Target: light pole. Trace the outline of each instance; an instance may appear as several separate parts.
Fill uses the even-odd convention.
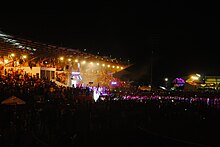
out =
[[[168,78],[163,79],[165,80],[165,88],[167,88],[168,84]]]
[[[153,87],[153,51],[152,49],[151,55],[150,68],[150,79],[151,91]]]

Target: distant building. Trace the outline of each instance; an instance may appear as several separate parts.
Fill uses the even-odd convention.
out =
[[[199,77],[201,76],[191,75],[193,76],[189,76],[186,80],[187,85],[188,83],[188,87],[192,87],[189,89],[193,90],[192,89],[196,90],[200,89],[201,90],[211,90],[209,89],[215,90],[219,90],[220,88],[220,76],[203,76]],[[184,89],[189,90],[186,86]]]
[[[205,76],[204,78],[205,82],[204,85],[201,86],[212,88],[216,90],[219,90],[220,88],[220,76]]]

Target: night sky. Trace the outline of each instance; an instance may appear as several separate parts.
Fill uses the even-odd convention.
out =
[[[76,2],[62,4],[57,2],[38,4],[37,3],[6,5],[1,10],[1,15],[0,28],[3,32],[29,39],[45,43],[49,43],[65,47],[82,49],[86,48],[88,52],[95,53],[99,52],[100,54],[120,58],[123,60],[130,60],[136,68],[132,68],[132,70],[145,73],[146,72],[145,78],[148,79],[149,71],[150,59],[153,55],[153,70],[154,75],[158,80],[167,77],[182,76],[197,72],[208,75],[220,75],[219,57],[218,50],[220,46],[219,41],[220,37],[217,2],[216,3],[209,1],[196,3],[191,1],[180,1],[174,0],[172,1],[146,1],[141,3],[137,1],[133,2],[115,3],[111,2],[95,3],[94,1],[90,2],[74,3]]]

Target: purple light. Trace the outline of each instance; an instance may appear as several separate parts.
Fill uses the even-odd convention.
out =
[[[174,83],[178,85],[178,87],[183,86],[184,86],[185,82],[185,80],[181,78],[176,78],[173,80],[173,84]]]

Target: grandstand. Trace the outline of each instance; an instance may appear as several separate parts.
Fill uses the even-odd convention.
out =
[[[114,58],[114,59],[107,56],[96,55],[76,49],[61,47],[54,45],[39,42],[10,35],[0,32],[0,74],[7,74],[8,72],[15,73],[27,74],[41,78],[46,78],[55,81],[60,84],[65,85],[70,87],[75,86],[109,86],[121,86],[126,82],[123,82],[118,79],[113,77],[113,74],[118,72],[130,66],[127,64]]]

